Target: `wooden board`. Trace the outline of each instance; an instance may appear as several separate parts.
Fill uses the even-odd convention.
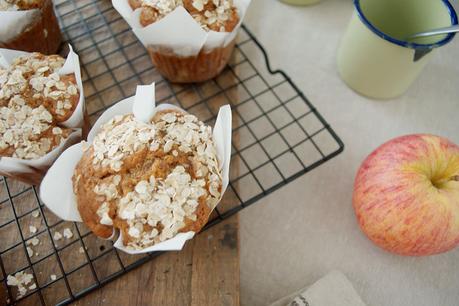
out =
[[[4,269],[0,285],[0,305],[5,305],[8,298],[5,277],[19,270],[35,275],[34,281],[42,291],[31,290],[28,297],[20,301],[17,305],[41,305],[40,293],[45,305],[54,305],[70,297],[67,284],[74,294],[97,284],[96,279],[102,280],[116,273],[122,273],[122,265],[128,266],[146,255],[130,255],[114,250],[110,241],[96,238],[84,224],[62,221],[49,211],[46,206],[40,206],[32,188],[15,180],[8,180],[8,185],[12,200],[8,202],[6,184],[0,184],[0,267]],[[75,303],[79,305],[152,305],[149,301],[157,301],[153,305],[239,305],[239,258],[238,217],[234,216],[200,234],[186,244],[184,250],[161,255]],[[39,241],[38,246],[31,246],[34,255],[28,256],[21,239],[21,233],[27,242],[35,235]],[[56,232],[62,233],[65,229],[70,229],[74,235],[70,238],[56,241],[52,238]],[[227,193],[220,204],[223,210],[232,200],[233,193]],[[37,229],[36,235],[30,232],[30,224]],[[11,286],[12,295],[17,296],[17,288]],[[87,247],[87,253],[83,252],[81,241]],[[95,270],[91,271],[89,263],[90,258]],[[34,211],[41,211],[36,217],[32,217]],[[14,221],[14,214],[18,215],[18,221]],[[64,271],[68,275],[65,280],[63,276]],[[56,275],[55,281],[50,277]],[[28,259],[32,265],[32,271]]]
[[[67,274],[67,280],[71,290],[75,293],[96,284],[95,276],[101,280],[113,274],[122,272],[121,261],[126,267],[146,255],[129,255],[122,252],[116,252],[109,241],[98,238],[91,234],[85,225],[62,221],[49,211],[45,206],[40,207],[44,212],[35,218],[30,215],[39,208],[36,196],[30,187],[14,180],[8,180],[9,191],[13,195],[11,202],[1,200],[7,198],[5,184],[0,183],[0,226],[0,250],[5,250],[0,257],[1,266],[5,270],[0,285],[0,305],[5,305],[7,300],[7,291],[4,277],[24,268],[26,273],[32,273],[24,246],[21,242],[20,227],[24,239],[28,240],[33,235],[29,230],[29,225],[36,226],[39,245],[32,247],[34,254],[29,258],[32,263],[36,284],[42,288],[41,293],[45,305],[53,305],[67,299],[69,295],[63,275],[64,270]],[[152,260],[76,302],[76,305],[239,305],[239,252],[238,217],[234,216],[196,236],[193,240],[189,241],[183,251],[166,253]],[[17,305],[41,305],[40,293],[34,289],[28,297],[20,301]],[[52,239],[55,232],[62,233],[65,228],[71,229],[74,234],[73,238],[56,241]],[[81,251],[82,244],[78,237],[82,235],[84,244],[87,248],[87,254]],[[87,263],[90,257],[94,267],[94,274]],[[20,216],[19,222],[14,222],[13,212]],[[17,288],[10,287],[14,297],[17,293]],[[58,251],[59,257],[52,253],[55,246]],[[54,274],[57,278],[54,282],[50,276]],[[226,200],[220,204],[226,205]]]
[[[102,305],[191,305],[195,306],[216,305],[239,305],[239,247],[238,216],[236,215],[202,233],[189,242],[182,251],[164,254],[116,280],[76,302],[75,306],[91,305],[95,306]]]

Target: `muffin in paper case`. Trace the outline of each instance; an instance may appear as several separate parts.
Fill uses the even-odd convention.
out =
[[[156,113],[168,111],[187,113],[177,106],[166,104],[155,106],[154,97],[154,84],[147,86],[138,86],[136,95],[121,101],[105,111],[96,122],[88,135],[88,144],[77,144],[67,149],[58,159],[48,172],[40,188],[40,196],[45,205],[60,218],[70,221],[83,222],[73,186],[75,170],[84,154],[83,150],[87,150],[88,145],[92,144],[104,125],[112,119],[122,117],[131,114],[139,121],[149,123]],[[228,105],[221,107],[212,133],[212,138],[215,146],[218,163],[221,174],[221,188],[220,197],[213,204],[210,211],[215,208],[223,195],[229,183],[229,166],[231,155],[231,110]],[[191,239],[195,236],[195,231],[179,232],[171,238],[140,249],[126,246],[123,242],[122,232],[113,228],[113,235],[108,239],[116,239],[114,246],[123,251],[130,254],[136,254],[156,251],[181,250],[187,240]]]
[[[74,74],[79,95],[78,101],[70,117],[66,120],[59,123],[59,127],[65,128],[69,129],[69,134],[60,144],[46,154],[38,158],[30,159],[23,159],[15,157],[5,156],[0,156],[0,175],[16,179],[28,184],[38,185],[48,169],[60,154],[67,148],[72,145],[81,141],[83,134],[83,130],[87,122],[86,117],[85,101],[81,76],[79,58],[69,44],[69,52],[66,58],[63,66],[59,69],[58,74],[62,76]],[[27,52],[5,49],[0,49],[0,68],[7,69],[16,58],[31,55]]]
[[[144,27],[140,22],[141,9],[132,10],[128,0],[112,0],[113,5],[130,26],[137,37],[148,50],[153,63],[161,74],[171,82],[183,83],[202,82],[213,78],[221,72],[228,62],[235,45],[235,38],[251,0],[234,0],[234,5],[237,9],[239,21],[231,32],[219,32],[210,30],[205,31],[183,6],[178,6],[163,18]]]

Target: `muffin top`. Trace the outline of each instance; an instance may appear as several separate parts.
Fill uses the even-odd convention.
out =
[[[211,129],[194,116],[177,111],[159,111],[154,117],[151,123],[144,123],[135,119],[133,115],[117,116],[105,124],[95,138],[92,145],[86,149],[74,173],[73,184],[81,217],[86,224],[96,235],[107,238],[112,234],[113,226],[122,232],[124,246],[130,249],[142,249],[171,238],[181,232],[193,231],[197,232],[205,225],[212,210],[220,198],[222,180]]]
[[[183,6],[190,14],[201,26],[205,31],[230,32],[235,28],[239,21],[238,13],[236,8],[233,4],[233,0],[128,0],[130,5],[134,9],[141,8],[140,22],[144,27],[161,19],[172,11],[178,6]]]
[[[9,11],[28,10],[37,8],[41,8],[43,6],[44,0],[0,0],[0,11]]]
[[[0,140],[0,156],[6,156],[24,159],[36,159],[48,153],[62,142],[71,133],[70,129],[60,126],[60,124],[70,118],[79,101],[79,93],[74,74],[59,76],[58,71],[65,62],[63,58],[57,55],[46,56],[39,53],[33,53],[27,56],[16,58],[8,68],[0,68],[0,132],[2,136]]]

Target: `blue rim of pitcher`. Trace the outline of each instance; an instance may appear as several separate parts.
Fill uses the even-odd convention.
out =
[[[442,46],[446,44],[451,41],[454,37],[456,33],[450,33],[443,39],[437,42],[430,44],[425,44],[413,43],[397,39],[388,35],[384,33],[373,25],[366,17],[363,12],[360,5],[360,0],[353,0],[355,8],[359,17],[364,24],[372,31],[383,39],[398,45],[409,48],[416,49],[430,49]],[[447,0],[442,0],[449,12],[451,20],[452,25],[458,25],[458,17],[456,12],[454,8],[451,3]]]

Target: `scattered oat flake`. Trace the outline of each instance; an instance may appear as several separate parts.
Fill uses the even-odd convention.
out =
[[[73,237],[73,231],[72,233],[71,229],[67,228],[65,228],[63,232],[64,237],[67,239],[69,239]]]
[[[57,241],[61,239],[62,239],[62,234],[58,232],[55,232],[53,238],[56,242]]]
[[[31,217],[38,218],[40,214],[38,210],[34,210],[36,211],[33,211],[31,215],[33,216]]]
[[[39,240],[37,237],[33,237],[33,238],[27,241],[27,245],[31,245],[35,246],[39,244],[40,241]]]
[[[27,249],[27,252],[30,258],[31,257],[34,255],[34,251],[29,247],[25,248]]]
[[[79,253],[84,253],[84,251],[83,247],[80,247],[79,249]]]
[[[55,274],[52,274],[50,277],[51,280],[54,281],[58,278],[57,277]]]
[[[36,233],[37,232],[37,228],[36,227],[31,225],[30,227],[29,225],[29,231],[32,233]]]
[[[30,291],[36,288],[36,284],[32,282],[33,278],[32,274],[26,273],[23,271],[19,271],[21,272],[17,272],[14,276],[12,275],[8,275],[7,278],[7,285],[11,287],[17,287],[18,289],[18,293],[16,298],[18,299],[22,297],[26,294],[27,290],[26,284],[27,285],[31,283],[32,283],[29,287]]]

